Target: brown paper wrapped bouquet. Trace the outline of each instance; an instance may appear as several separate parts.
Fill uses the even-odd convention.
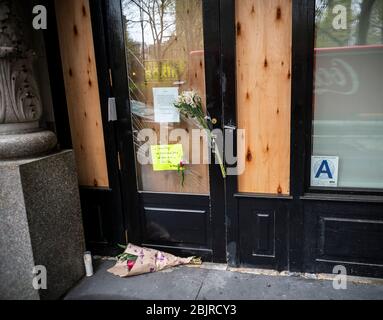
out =
[[[118,260],[115,266],[109,269],[108,272],[121,277],[127,277],[147,273],[155,272],[179,265],[192,264],[201,264],[201,259],[193,257],[183,258],[177,257],[171,254],[148,248],[140,247],[130,244],[128,244],[124,252],[118,256]]]

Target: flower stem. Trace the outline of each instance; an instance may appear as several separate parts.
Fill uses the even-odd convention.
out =
[[[226,171],[224,166],[223,163],[220,153],[217,146],[215,146],[215,153],[217,156],[221,171],[222,175],[225,180],[226,177]]]
[[[225,169],[221,155],[218,147],[215,143],[214,145],[214,153],[216,154],[218,162],[219,162],[220,167],[222,175],[223,178],[225,179],[227,175],[226,173],[226,169]],[[205,128],[207,132],[210,139],[211,142],[213,139],[211,132],[208,128]]]

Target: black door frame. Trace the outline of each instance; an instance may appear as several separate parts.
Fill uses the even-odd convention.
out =
[[[127,232],[127,241],[138,244],[143,244],[142,220],[140,220],[141,202],[146,200],[156,202],[154,194],[137,194],[137,188],[134,152],[133,152],[133,136],[129,102],[128,81],[126,63],[121,1],[107,0],[102,3],[105,27],[105,38],[109,63],[110,87],[110,96],[115,97],[116,101],[118,120],[115,125],[116,130],[120,168],[120,177],[122,200],[122,207],[125,219],[125,228]],[[219,0],[203,1],[205,56],[205,66],[208,66],[211,72],[206,72],[206,79],[207,107],[211,117],[218,119],[215,128],[222,128],[223,115],[221,107],[221,61],[220,48],[221,42]],[[218,165],[210,165],[209,169],[211,189],[210,195],[212,256],[205,256],[215,262],[226,262],[225,202],[221,200],[225,199],[224,186],[220,169]],[[178,197],[170,195],[161,194],[162,201],[166,202]],[[170,252],[175,248],[169,248]]]
[[[221,64],[222,68],[221,74],[222,76],[222,98],[223,118],[224,128],[227,126],[237,128],[236,105],[237,101],[236,94],[236,33],[235,10],[235,0],[220,0],[220,20],[224,23],[221,23],[221,55],[222,60]],[[233,196],[238,191],[237,179],[237,175],[228,175],[225,180],[225,193],[226,241],[227,263],[231,266],[235,267],[239,266],[239,226],[237,201]],[[234,154],[237,147],[236,130],[233,131],[233,146]],[[235,170],[236,164],[231,165],[226,165],[228,169]]]
[[[313,83],[314,22],[315,0],[293,0],[292,33],[292,79],[290,196],[282,196],[247,194],[239,194],[237,187],[237,176],[230,176],[216,188],[212,188],[212,204],[214,219],[212,226],[213,260],[219,262],[228,262],[230,266],[254,265],[281,270],[289,270],[293,272],[331,272],[335,263],[343,262],[338,256],[333,259],[322,259],[318,254],[321,240],[320,230],[325,220],[329,217],[338,221],[350,217],[355,220],[383,221],[383,196],[381,192],[372,192],[364,190],[315,190],[310,188],[308,171],[311,154],[311,146]],[[136,190],[132,136],[129,107],[129,98],[126,91],[127,81],[123,33],[109,30],[122,30],[120,1],[112,0],[92,0],[102,8],[102,22],[109,27],[104,29],[105,39],[95,45],[106,45],[107,65],[103,71],[105,75],[111,70],[113,84],[108,94],[116,97],[119,122],[114,124],[115,130],[121,138],[117,140],[117,149],[120,154],[121,169],[119,174],[124,222],[124,228],[128,233],[130,242],[140,243],[142,239],[139,217],[136,213],[138,209],[138,199],[130,190]],[[235,0],[204,0],[204,19],[209,24],[205,26],[204,38],[207,45],[205,59],[207,65],[217,72],[206,73],[207,90],[213,93],[222,100],[210,106],[209,112],[219,120],[216,127],[223,128],[227,125],[236,125],[236,45]],[[249,248],[243,248],[248,239],[240,236],[240,224],[248,222],[242,217],[244,208],[247,219],[251,219],[251,215],[258,212],[262,217],[269,216],[274,224],[274,240],[276,250],[273,255],[258,256],[253,259],[243,258]],[[379,259],[374,263],[373,259],[359,263],[356,256],[356,261],[346,265],[352,275],[383,276],[383,266]],[[221,179],[219,168],[213,166],[210,171],[213,179]],[[347,232],[347,227],[340,223],[338,227]],[[101,53],[97,59],[103,60]],[[114,154],[114,162],[119,161]],[[322,215],[325,210],[329,215]]]

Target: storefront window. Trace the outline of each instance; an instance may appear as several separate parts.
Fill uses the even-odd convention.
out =
[[[313,125],[313,146],[311,164],[311,187],[325,187],[383,189],[383,0],[316,0],[316,32],[315,45]]]

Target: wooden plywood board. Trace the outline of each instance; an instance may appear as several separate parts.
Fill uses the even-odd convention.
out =
[[[237,62],[237,107],[238,127],[246,130],[245,147],[246,171],[238,178],[239,192],[245,192],[275,194],[289,194],[290,174],[290,128],[291,106],[291,53],[292,31],[292,5],[291,0],[241,0],[236,2],[236,24],[237,42],[236,46]]]
[[[190,53],[189,58],[189,78],[188,87],[191,88],[199,94],[204,102],[206,101],[205,68],[204,53],[203,49],[198,51],[194,51]]]
[[[89,4],[89,0],[56,0],[55,3],[60,47],[64,77],[67,102],[73,146],[75,153],[80,185],[105,187],[109,187],[103,131],[98,83],[91,23]]]

